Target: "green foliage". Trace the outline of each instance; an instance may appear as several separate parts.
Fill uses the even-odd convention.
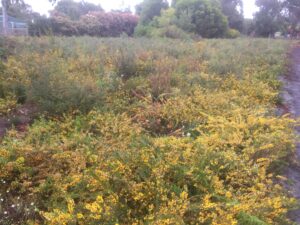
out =
[[[261,36],[267,37],[274,34],[277,31],[282,30],[284,21],[283,17],[281,14],[282,8],[282,4],[280,1],[276,0],[259,0],[255,2],[257,3],[256,4],[260,9],[260,11],[255,14],[255,21],[256,33]]]
[[[286,0],[284,3],[285,8],[287,8],[289,12],[288,20],[290,24],[292,30],[294,30],[291,32],[300,32],[300,27],[299,23],[300,19],[300,2],[296,0]]]
[[[158,27],[166,27],[171,25],[175,23],[176,19],[175,14],[175,9],[173,8],[169,8],[169,9],[161,11],[161,16],[158,16],[154,18],[153,24]]]
[[[282,1],[276,0],[257,0],[256,5],[261,9],[255,15],[255,20],[256,24],[255,25],[257,34],[261,36],[268,36],[272,35],[273,36],[275,32],[280,31],[286,34],[296,37],[300,31],[299,27],[300,11],[300,5],[299,1],[291,0],[286,0]]]
[[[223,15],[219,5],[217,1],[197,0],[181,0],[175,5],[176,10],[176,14],[178,26],[187,31],[195,33],[203,37],[208,38],[213,38],[222,37],[225,35],[228,28],[228,22],[225,16]]]
[[[134,35],[137,37],[146,37],[150,38],[152,36],[152,32],[154,28],[153,27],[148,25],[149,26],[145,25],[147,26],[139,24],[138,24],[136,28],[135,27]]]
[[[243,212],[238,215],[238,224],[243,225],[266,225],[268,224],[263,221],[257,218],[258,217],[251,216]]]
[[[187,33],[181,29],[179,28],[175,25],[170,25],[170,26],[158,28],[153,31],[152,30],[151,37],[164,37],[168,38],[177,39],[186,40],[191,39],[191,38],[193,35]]]
[[[9,59],[6,65],[14,67],[14,70],[5,70],[5,78],[14,77],[17,79],[13,82],[9,81],[10,87],[18,97],[19,101],[23,102],[27,97],[29,101],[35,101],[40,105],[41,109],[46,111],[50,114],[56,113],[57,114],[72,110],[76,110],[89,111],[97,102],[101,102],[103,92],[97,84],[95,75],[88,74],[89,68],[85,65],[86,61],[82,58],[73,59],[69,58],[69,63],[66,63],[60,52],[50,52],[43,55],[25,54],[17,61],[14,59]],[[80,79],[81,73],[85,73],[85,80]],[[29,74],[25,78],[23,74]],[[82,66],[80,70],[76,69]],[[47,63],[42,63],[47,60]]]
[[[244,22],[243,28],[244,28],[242,33],[248,36],[254,34],[255,30],[255,23],[254,19],[245,19]]]
[[[291,0],[282,0],[284,1],[276,0],[257,0],[255,4],[259,7],[259,11],[256,13],[254,18],[255,22],[255,28],[256,34],[265,37],[269,36],[273,36],[275,32],[279,31],[285,34],[288,34],[293,37],[297,37],[299,33],[300,5],[299,1]]]
[[[157,37],[163,37],[175,39],[186,39],[186,40],[191,38],[191,35],[187,33],[181,29],[177,26],[176,27],[176,22],[175,9],[173,8],[169,8],[169,9],[161,11],[161,16],[158,16],[154,17],[153,21],[148,25],[143,25],[139,24],[136,28],[135,33],[136,36]]]
[[[232,29],[228,29],[227,34],[226,32],[226,37],[229,38],[233,39],[236,38],[240,37],[240,32],[237,30]]]
[[[146,25],[150,23],[155,16],[160,16],[162,8],[163,9],[169,8],[168,7],[168,2],[164,0],[144,0],[138,7],[138,13],[140,17],[140,21],[139,21],[141,25]]]
[[[118,49],[115,55],[114,55],[110,58],[111,64],[112,62],[114,72],[121,78],[126,79],[133,77],[148,75],[153,70],[152,65],[148,64],[146,60],[148,58],[144,59],[140,58],[138,54],[128,47],[126,46],[125,46]]]
[[[225,16],[227,17],[229,26],[232,29],[238,30],[239,32],[243,31],[243,23],[244,19],[243,14],[243,1],[241,0],[221,0],[222,11]]]
[[[34,72],[40,72],[39,76],[35,79],[31,81],[31,85],[32,90],[29,90],[31,99],[39,104],[42,108],[42,109],[51,114],[59,114],[67,111],[74,110],[89,111],[97,102],[101,102],[103,93],[101,89],[97,85],[92,77],[86,76],[86,80],[83,81],[78,79],[80,78],[74,73],[69,74],[65,69],[60,62],[56,63],[53,63],[52,66],[56,66],[56,70],[46,70],[50,68],[45,67],[40,69]]]
[[[29,25],[29,33],[31,36],[35,36],[50,35],[53,33],[52,30],[52,25],[51,20],[46,17],[42,16],[37,16]]]

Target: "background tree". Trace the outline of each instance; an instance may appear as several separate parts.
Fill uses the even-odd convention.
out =
[[[32,22],[30,23],[29,24],[29,34],[32,36],[38,36],[49,35],[53,35],[52,28],[52,26],[51,19],[47,18],[46,16],[42,16],[38,14],[36,14]]]
[[[243,25],[243,29],[242,33],[245,35],[250,35],[250,36],[254,34],[255,30],[255,24],[254,19],[246,18],[245,17]]]
[[[172,0],[171,3],[171,7],[175,7],[176,3],[177,5],[178,0]]]
[[[266,37],[274,34],[275,32],[284,30],[284,18],[282,13],[283,11],[283,2],[279,0],[256,0],[256,4],[259,8],[259,11],[256,13],[254,18],[255,22],[255,31],[257,35]]]
[[[3,24],[2,25],[4,34],[7,34],[8,24],[8,15],[11,16],[21,19],[26,20],[29,22],[33,17],[34,15],[32,11],[30,6],[23,1],[25,0],[1,0],[3,20]]]
[[[98,11],[103,11],[103,8],[99,5],[97,5],[83,1],[79,2],[76,2],[72,0],[60,0],[62,1],[58,1],[56,7],[55,5],[54,11],[64,14],[72,20],[79,20],[81,16],[85,15],[89,12]]]
[[[243,1],[241,0],[221,0],[222,11],[225,16],[227,17],[229,25],[230,28],[235,29],[241,32],[242,32],[243,28],[243,22],[244,18],[243,13]]]
[[[140,17],[140,21],[139,21],[141,25],[146,25],[150,23],[153,19],[156,16],[160,16],[161,14],[161,10],[163,9],[167,9],[169,5],[167,0],[144,0],[142,3],[136,6],[136,12]]]
[[[33,11],[30,5],[29,5],[22,1],[18,1],[20,2],[15,2],[14,4],[10,4],[8,8],[8,15],[12,16],[13,17],[27,21],[29,24],[36,16],[40,15],[38,13],[34,12]]]
[[[138,36],[146,36],[151,38],[164,37],[175,39],[191,39],[193,35],[186,32],[179,28],[176,24],[175,8],[170,8],[161,11],[161,16],[157,16],[153,18],[153,20],[149,25],[145,26],[139,26],[135,31],[135,35]]]
[[[300,1],[298,0],[287,0],[283,3],[284,5],[285,11],[289,25],[289,33],[296,36],[300,31]]]
[[[228,23],[227,18],[222,14],[221,7],[218,1],[198,0],[179,0],[175,6],[177,21],[178,26],[184,30],[188,32],[192,32],[202,36],[202,37],[209,38],[223,37],[226,33],[228,29]]]

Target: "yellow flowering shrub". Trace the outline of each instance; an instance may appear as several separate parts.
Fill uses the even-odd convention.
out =
[[[44,109],[45,104],[51,104],[52,114],[41,111],[41,117],[29,126],[27,133],[21,136],[13,129],[3,139],[0,146],[0,201],[0,224],[5,220],[12,223],[62,225],[83,224],[158,224],[243,225],[290,224],[286,213],[295,202],[285,192],[279,181],[284,179],[281,169],[287,157],[293,153],[295,138],[294,131],[295,121],[287,116],[275,114],[280,84],[276,79],[283,66],[283,55],[289,43],[276,41],[270,50],[261,48],[265,40],[204,40],[199,43],[187,42],[120,39],[70,38],[40,38],[20,46],[20,57],[12,54],[5,63],[4,79],[8,89],[13,90],[14,85],[24,85],[28,98]],[[48,89],[42,94],[41,87]],[[235,46],[242,47],[239,52]],[[134,61],[127,65],[128,60]],[[220,65],[215,64],[220,59]]]

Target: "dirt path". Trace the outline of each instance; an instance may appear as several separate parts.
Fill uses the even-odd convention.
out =
[[[284,92],[284,98],[289,112],[296,118],[300,117],[300,46],[296,46],[292,51],[290,56],[291,62],[291,66],[289,74],[284,81],[285,85]],[[292,195],[300,201],[300,142],[297,145],[296,155],[291,164],[293,164],[287,170],[287,176],[289,180],[288,190],[292,193]],[[298,224],[300,224],[300,209],[290,212],[290,218]],[[297,132],[300,136],[300,127],[297,128]]]

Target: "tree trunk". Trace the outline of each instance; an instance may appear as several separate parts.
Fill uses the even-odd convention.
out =
[[[8,34],[8,22],[7,7],[7,2],[6,0],[2,0],[2,7],[3,23],[3,34],[6,35]]]

